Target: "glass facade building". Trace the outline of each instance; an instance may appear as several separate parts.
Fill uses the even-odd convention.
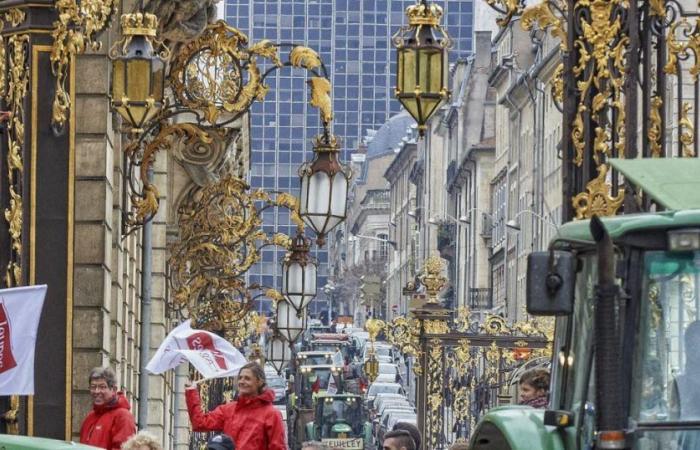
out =
[[[391,43],[391,36],[400,27],[406,24],[405,9],[416,0],[225,0],[226,22],[247,34],[251,43],[266,39],[276,42],[303,44],[316,50],[328,68],[333,88],[334,118],[333,131],[342,140],[344,161],[357,148],[368,129],[378,129],[390,117],[400,111],[400,104],[393,97],[396,56]],[[265,101],[255,103],[251,111],[251,186],[269,191],[286,191],[298,195],[298,168],[303,161],[310,159],[312,138],[321,130],[318,111],[308,105],[309,91],[306,71],[284,68],[267,78],[270,89]],[[444,11],[443,24],[454,41],[451,59],[466,57],[472,53],[474,7],[473,0],[438,0]],[[283,249],[264,249],[260,263],[249,272],[250,282],[279,288],[281,279],[280,261],[284,255]],[[278,230],[290,234],[294,232],[287,212],[279,209],[265,211],[265,225],[268,231]],[[319,312],[325,304],[322,287],[327,283],[327,251],[318,250],[316,255],[319,261],[319,295],[310,312]]]

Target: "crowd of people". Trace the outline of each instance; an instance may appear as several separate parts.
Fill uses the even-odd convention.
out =
[[[264,368],[252,361],[241,368],[237,381],[238,392],[235,401],[223,404],[210,411],[203,410],[198,388],[191,381],[186,384],[185,396],[192,430],[198,432],[217,432],[208,441],[207,450],[232,450],[236,447],[247,450],[287,450],[284,426],[280,412],[273,406],[274,392],[267,387]],[[107,368],[94,368],[89,375],[89,384],[93,407],[82,423],[79,442],[108,450],[162,450],[161,444],[151,435],[145,432],[137,432],[134,418],[130,410],[130,405],[124,394],[118,390],[114,370]],[[531,369],[520,377],[520,403],[537,408],[545,408],[547,404],[550,373],[544,369]],[[414,424],[399,422],[384,437],[381,450],[422,450],[420,431]],[[335,450],[320,442],[305,442],[301,450]],[[452,446],[450,450],[467,450],[467,444],[459,442]]]

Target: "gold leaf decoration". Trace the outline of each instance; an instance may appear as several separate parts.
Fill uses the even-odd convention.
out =
[[[651,156],[657,158],[662,156],[661,153],[662,149],[660,139],[661,141],[661,133],[662,121],[660,111],[662,104],[662,100],[660,96],[656,95],[651,98],[651,104],[649,120],[649,128],[647,134],[651,152]]]
[[[67,120],[67,112],[70,107],[70,97],[66,91],[65,82],[70,61],[77,55],[84,53],[87,46],[91,47],[95,50],[99,49],[100,43],[95,38],[107,25],[114,9],[114,0],[83,0],[79,3],[75,0],[57,0],[54,5],[58,13],[58,18],[54,23],[54,29],[52,33],[53,43],[50,57],[52,70],[56,80],[56,90],[52,107],[52,124],[59,129],[63,128]]]
[[[28,92],[29,76],[28,65],[29,35],[13,35],[8,39],[9,63],[9,84],[5,98],[10,114],[10,119],[7,131],[7,191],[9,195],[9,208],[5,209],[3,216],[8,224],[8,230],[10,238],[11,251],[5,273],[6,286],[10,287],[23,284],[22,267],[22,239],[23,217],[23,178],[24,166],[22,157],[25,145],[25,130],[24,126],[25,116],[24,103]]]
[[[296,46],[291,51],[289,57],[290,62],[294,67],[310,69],[311,70],[315,69],[321,66],[322,62],[317,52],[310,48],[302,46]]]
[[[265,58],[277,67],[281,67],[282,63],[279,58],[277,45],[267,39],[247,47],[248,39],[244,33],[230,26],[224,21],[218,21],[209,25],[201,35],[183,46],[173,60],[169,81],[178,100],[184,107],[202,112],[206,120],[213,125],[224,115],[227,121],[247,111],[254,101],[264,99],[269,89],[263,82],[256,58]]]
[[[590,218],[594,215],[601,216],[611,216],[615,215],[621,206],[624,200],[624,189],[619,189],[617,196],[611,197],[611,185],[606,181],[606,176],[609,169],[607,164],[600,164],[597,169],[600,174],[586,185],[586,192],[580,193],[571,200],[576,213],[576,219],[586,219]]]
[[[695,157],[695,152],[693,146],[695,138],[694,133],[694,126],[689,116],[689,113],[692,108],[689,102],[683,102],[682,106],[681,115],[679,122],[679,139],[682,145],[682,157]]]
[[[521,25],[524,30],[529,31],[533,28],[534,24],[538,25],[540,29],[545,30],[550,29],[551,35],[559,40],[560,50],[567,51],[567,36],[565,22],[566,18],[557,17],[552,11],[547,0],[542,2],[526,7],[521,16]]]
[[[330,123],[333,119],[331,96],[331,86],[328,79],[321,77],[312,77],[309,81],[311,88],[311,97],[310,104],[320,110],[322,120],[326,123]]]

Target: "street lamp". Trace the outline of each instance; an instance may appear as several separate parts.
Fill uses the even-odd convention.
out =
[[[507,221],[505,225],[509,228],[516,231],[520,231],[521,229],[519,221],[517,219],[523,214],[527,213],[537,218],[541,221],[555,228],[556,232],[560,228],[557,224],[548,218],[529,210],[521,210],[510,220]]]
[[[281,292],[294,308],[300,317],[304,309],[316,295],[317,271],[316,261],[311,257],[309,252],[310,244],[308,239],[304,237],[303,232],[299,229],[291,247],[291,251],[286,256],[283,262],[283,276]]]
[[[386,243],[390,245],[395,249],[393,250],[397,250],[397,242],[395,241],[390,240],[372,236],[360,235],[351,235],[348,239],[348,241],[352,242],[356,242],[360,239],[366,239],[373,240]]]
[[[458,219],[451,215],[443,213],[443,217],[451,220],[458,224],[458,225],[463,224],[469,224],[469,220],[467,215],[461,215]],[[433,225],[437,225],[440,224],[442,218],[434,216],[430,218],[429,217],[428,222]]]
[[[398,30],[391,39],[397,49],[397,85],[395,91],[396,97],[417,122],[420,136],[425,135],[426,123],[442,102],[449,98],[448,81],[448,50],[452,44],[450,37],[440,25],[440,21],[443,14],[442,8],[435,4],[428,4],[427,0],[422,0],[406,9],[409,25]]]
[[[314,142],[314,159],[303,164],[299,171],[301,180],[300,215],[317,236],[317,242],[319,246],[325,245],[325,237],[332,229],[345,220],[347,213],[347,195],[351,172],[349,168],[339,162],[339,145],[336,137],[331,135],[326,131],[323,135],[317,136]]]
[[[363,370],[368,379],[371,383],[375,381],[378,376],[379,372],[379,362],[376,357],[374,348],[370,348],[369,355],[363,366]]]
[[[289,301],[285,300],[281,300],[277,302],[276,319],[276,328],[284,339],[291,345],[295,343],[306,327],[306,315],[297,311]]]
[[[141,133],[146,125],[157,116],[163,106],[165,75],[165,63],[171,52],[156,38],[157,28],[157,17],[149,13],[138,12],[121,15],[122,39],[114,44],[110,51],[112,66],[110,97],[112,108],[128,122],[132,132]]]
[[[274,368],[278,374],[281,374],[284,369],[289,363],[292,358],[292,353],[289,345],[285,338],[279,334],[275,333],[268,344],[267,353],[267,360]]]

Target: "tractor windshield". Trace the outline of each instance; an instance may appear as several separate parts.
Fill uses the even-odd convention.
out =
[[[675,431],[644,432],[644,437],[638,442],[638,448],[646,448],[643,441],[648,440],[666,448],[691,449],[700,448],[700,431],[682,431],[685,422],[700,421],[700,318],[698,314],[700,304],[700,252],[671,252],[655,251],[646,253],[644,259],[644,281],[642,294],[639,345],[640,350],[637,354],[633,396],[633,415],[643,428],[646,424],[651,428],[670,422],[675,423]]]
[[[360,397],[326,397],[319,400],[317,415],[322,439],[337,438],[348,438],[361,436],[362,432],[362,405]]]

